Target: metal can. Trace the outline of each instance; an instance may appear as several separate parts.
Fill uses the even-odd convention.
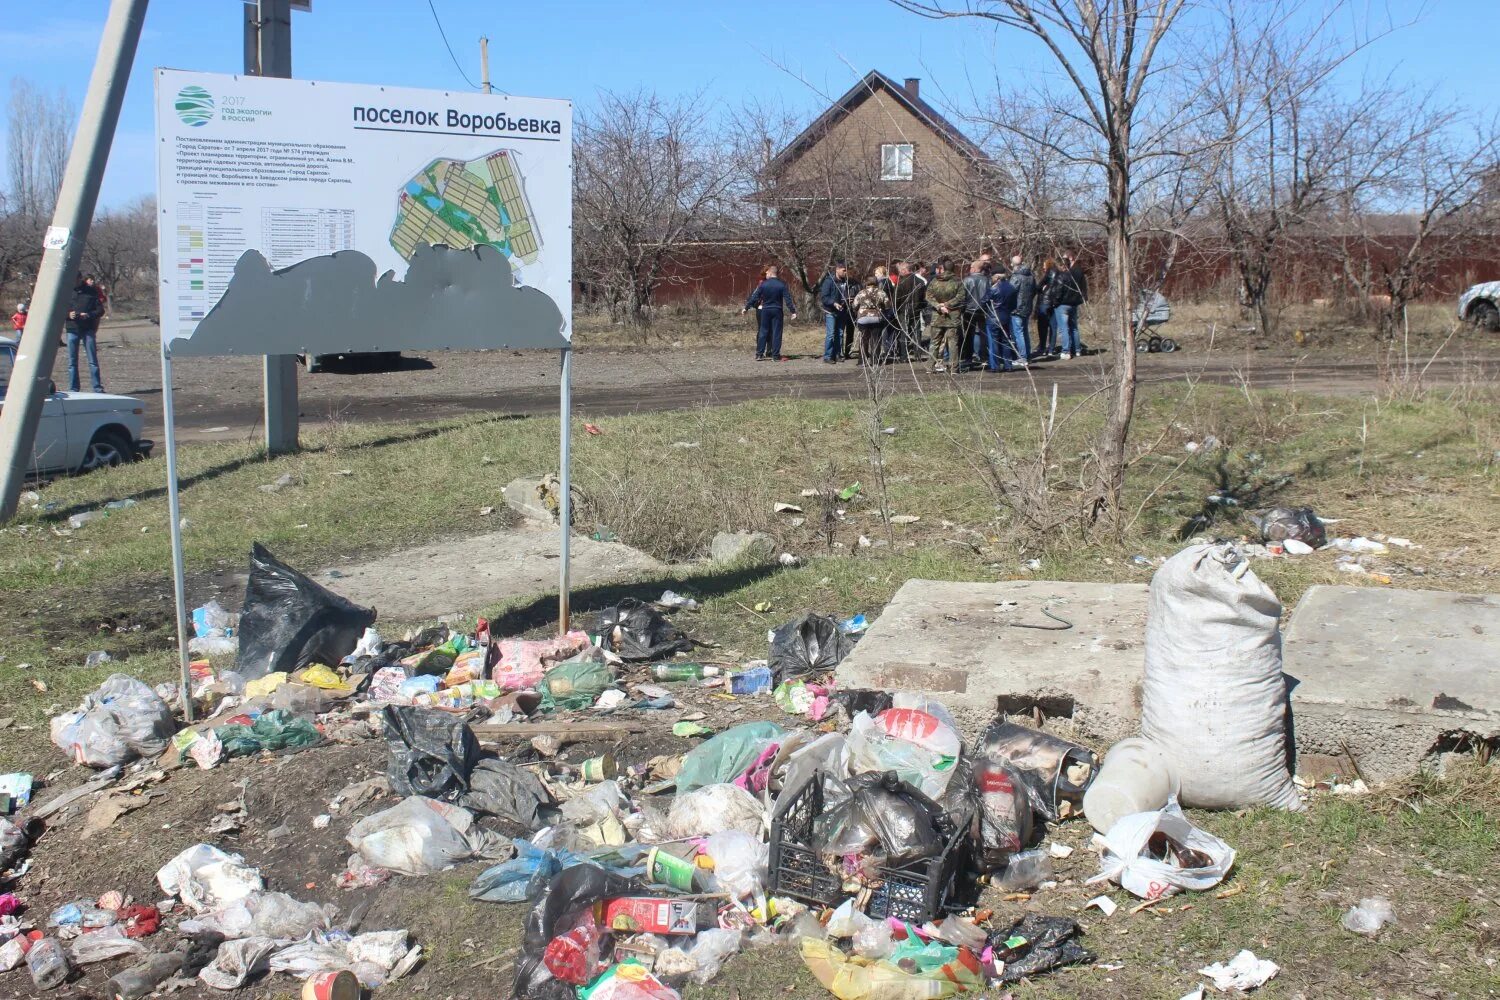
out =
[[[611,754],[606,754],[586,760],[580,765],[581,777],[586,783],[596,783],[617,778],[619,771],[617,761]]]
[[[694,878],[698,867],[692,862],[679,857],[659,848],[653,848],[647,853],[647,877],[653,882],[683,891],[692,891],[694,887]]]

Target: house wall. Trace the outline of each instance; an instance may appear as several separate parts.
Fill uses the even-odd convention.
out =
[[[792,186],[824,187],[830,169],[843,169],[852,188],[873,188],[873,194],[897,197],[926,197],[932,206],[938,231],[964,232],[971,228],[976,209],[966,190],[968,161],[930,127],[881,87],[848,114],[839,118],[829,132],[788,165],[783,177]],[[912,181],[879,181],[881,144],[910,142],[914,147]]]

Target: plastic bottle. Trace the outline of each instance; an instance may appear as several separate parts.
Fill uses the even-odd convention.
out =
[[[761,665],[734,673],[729,676],[731,692],[735,694],[758,694],[770,691],[773,685],[773,675],[768,666]]]
[[[152,994],[159,985],[175,974],[183,965],[185,955],[181,950],[154,955],[138,965],[118,973],[105,984],[105,995],[112,1000],[139,1000]]]
[[[721,675],[722,669],[716,666],[692,663],[664,663],[655,665],[651,669],[652,676],[657,680],[671,682],[680,681],[697,680]]]
[[[592,910],[586,910],[573,928],[555,937],[546,945],[543,956],[544,966],[559,980],[574,985],[585,985],[597,974],[601,947],[601,934],[593,919]]]
[[[1173,766],[1158,746],[1143,738],[1133,737],[1118,742],[1109,750],[1099,771],[1083,797],[1084,814],[1097,832],[1106,833],[1116,820],[1124,816],[1161,809],[1179,789],[1180,781]]]
[[[26,956],[27,964],[35,986],[42,990],[50,990],[63,984],[71,970],[65,949],[55,937],[43,937],[32,945]]]

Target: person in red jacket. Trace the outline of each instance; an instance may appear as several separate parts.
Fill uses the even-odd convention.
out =
[[[19,302],[16,307],[16,311],[11,318],[14,333],[17,341],[21,339],[26,323],[28,311],[28,306],[26,302]]]

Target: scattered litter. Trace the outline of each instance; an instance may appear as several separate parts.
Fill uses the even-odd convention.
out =
[[[1279,973],[1280,967],[1270,960],[1260,959],[1250,950],[1242,950],[1228,963],[1219,962],[1199,970],[1200,974],[1212,979],[1216,988],[1222,992],[1236,990],[1247,992],[1263,985]]]
[[[1091,899],[1085,904],[1085,908],[1095,908],[1101,911],[1106,918],[1113,916],[1119,906],[1108,896],[1101,895]]]
[[[1259,516],[1249,515],[1259,531],[1263,542],[1270,543],[1294,540],[1304,543],[1314,549],[1320,548],[1327,542],[1325,524],[1310,507],[1291,508],[1279,507],[1267,511]]]
[[[1351,907],[1342,918],[1341,924],[1346,930],[1371,937],[1376,936],[1385,925],[1396,921],[1396,916],[1391,901],[1385,897],[1362,898],[1358,905]]]
[[[681,595],[669,589],[662,594],[657,603],[665,607],[689,610],[695,610],[699,609],[699,604],[695,599]]]

